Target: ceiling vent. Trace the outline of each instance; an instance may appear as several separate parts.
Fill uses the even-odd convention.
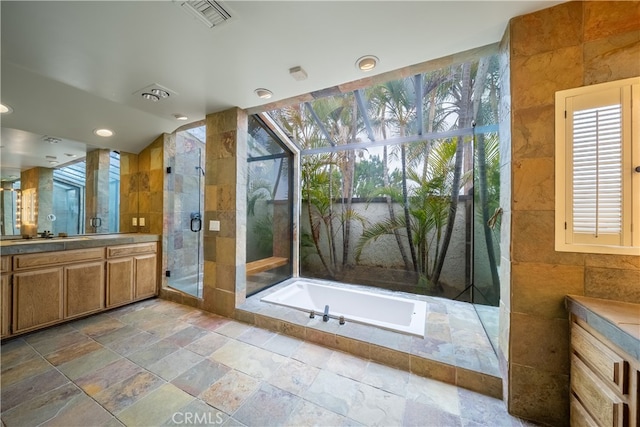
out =
[[[187,1],[181,2],[181,6],[195,16],[202,22],[210,28],[216,27],[230,19],[231,17],[230,13],[218,2],[213,0],[205,0],[203,1]]]

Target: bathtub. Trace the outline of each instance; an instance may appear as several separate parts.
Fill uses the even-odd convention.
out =
[[[298,280],[274,292],[261,298],[261,301],[277,304],[309,312],[314,311],[316,318],[322,319],[326,304],[329,308],[330,322],[337,322],[340,316],[344,316],[345,320],[377,326],[386,329],[423,337],[425,332],[426,302],[411,299],[340,287],[323,285],[302,280]]]

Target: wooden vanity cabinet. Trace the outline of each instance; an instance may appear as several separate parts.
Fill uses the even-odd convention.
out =
[[[0,259],[0,338],[7,336],[11,333],[11,268],[10,264],[11,260],[11,256],[2,256]]]
[[[157,243],[153,242],[107,247],[107,307],[113,307],[121,305],[137,300],[157,295],[157,271],[158,267],[157,260]]]
[[[46,326],[68,319],[97,312],[104,309],[104,248],[87,248],[89,249],[14,255],[13,260],[12,296],[13,302],[13,333],[19,333]]]
[[[640,368],[637,361],[623,352],[582,320],[572,315],[571,330],[571,394],[570,399],[571,417],[570,421],[572,426],[629,427],[640,427],[640,415],[638,411]]]

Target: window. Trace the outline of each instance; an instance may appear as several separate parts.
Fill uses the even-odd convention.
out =
[[[556,92],[556,223],[555,246],[557,251],[640,255],[640,172],[636,171],[640,164],[640,77]]]

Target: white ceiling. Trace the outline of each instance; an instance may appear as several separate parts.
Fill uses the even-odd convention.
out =
[[[60,164],[73,159],[63,154],[83,147],[112,149],[138,153],[163,132],[171,132],[185,123],[174,120],[173,114],[186,114],[191,121],[202,120],[207,114],[233,107],[248,108],[364,78],[354,65],[356,59],[369,53],[378,56],[381,62],[372,74],[382,73],[500,41],[510,18],[554,5],[560,1],[265,1],[224,1],[220,3],[233,15],[230,21],[211,29],[186,12],[179,1],[4,1],[0,2],[1,22],[1,102],[10,105],[14,111],[1,117],[2,135],[1,165],[3,178],[19,169],[49,165],[46,155],[56,155]],[[142,99],[137,91],[151,84],[158,84],[173,91],[168,99],[155,103]],[[295,81],[287,71],[293,66],[302,66],[310,76],[304,81]],[[260,86],[272,90],[274,97],[266,102],[257,98],[253,91]],[[107,139],[94,135],[93,130],[102,126],[115,130],[115,136]],[[48,144],[42,141],[45,135],[62,139],[60,144]]]

